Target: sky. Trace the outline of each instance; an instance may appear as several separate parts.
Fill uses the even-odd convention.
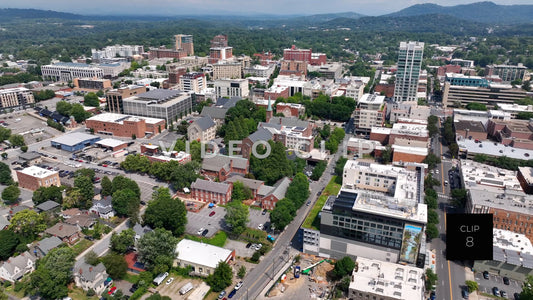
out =
[[[323,13],[352,12],[373,16],[391,13],[416,4],[427,3],[433,3],[444,6],[450,6],[471,3],[480,1],[456,0],[435,0],[431,1],[411,0],[287,0],[157,0],[153,1],[139,0],[99,0],[83,1],[61,0],[0,0],[0,8],[30,8],[50,10],[88,15],[98,15],[102,14],[109,15],[165,15],[169,16],[176,15],[212,14],[231,15],[258,14],[295,15],[307,15]],[[494,3],[503,5],[522,4],[533,4],[533,0],[493,0]]]

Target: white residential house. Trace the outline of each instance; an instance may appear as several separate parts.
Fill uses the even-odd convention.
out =
[[[10,258],[6,261],[1,264],[0,269],[0,279],[12,282],[13,283],[23,277],[22,276],[35,270],[35,264],[36,258],[27,251],[18,256]]]
[[[90,265],[84,262],[79,266],[74,268],[74,279],[77,287],[81,287],[85,291],[92,289],[99,295],[104,291],[105,287],[105,282],[108,276],[105,266],[101,263],[95,266]]]
[[[99,200],[93,200],[93,206],[88,210],[91,212],[97,214],[100,218],[107,219],[108,219],[115,216],[115,211],[113,210],[112,203],[112,198],[111,196],[107,196]]]

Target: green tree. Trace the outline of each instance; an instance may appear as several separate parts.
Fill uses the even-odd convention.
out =
[[[390,146],[386,146],[386,147],[381,153],[381,160],[383,164],[387,164],[391,162],[392,162],[392,149]]]
[[[66,116],[70,116],[72,107],[72,105],[66,101],[60,101],[56,103],[56,111],[62,115]]]
[[[279,230],[283,230],[293,219],[295,215],[296,210],[293,204],[290,200],[285,198],[278,201],[275,206],[274,210],[270,214],[270,219],[271,223],[275,228]]]
[[[85,262],[86,263],[90,265],[95,266],[99,264],[100,262],[100,260],[98,256],[95,252],[91,250],[86,254],[84,258]]]
[[[426,229],[426,235],[429,240],[434,239],[432,238],[436,238],[439,236],[439,232],[438,229],[435,224],[431,223],[428,223]]]
[[[120,254],[122,254],[126,253],[129,248],[134,245],[135,239],[135,232],[130,228],[125,230],[124,230],[118,234],[117,235],[114,231],[111,237],[110,246],[112,250]]]
[[[43,203],[47,201],[54,201],[60,204],[62,203],[63,199],[62,191],[61,187],[53,186],[48,187],[44,187],[42,186],[33,192],[32,200],[36,206],[37,205]]]
[[[10,140],[9,141],[13,147],[20,147],[25,145],[25,141],[23,136],[18,134],[14,134],[10,136],[8,140]]]
[[[80,190],[76,188],[67,191],[66,195],[63,200],[63,208],[67,209],[76,207],[78,208],[82,207],[83,208],[85,207],[85,203],[81,194]]]
[[[465,206],[467,202],[467,191],[464,189],[453,189],[451,192],[452,202],[459,207],[465,207]]]
[[[309,189],[309,183],[306,176],[302,173],[297,173],[289,185],[287,189],[285,197],[293,201],[296,207],[300,207],[306,201],[310,194]]]
[[[351,275],[352,272],[355,267],[355,263],[351,257],[347,256],[346,256],[341,259],[336,261],[335,264],[334,268],[332,271],[333,278],[337,280],[347,275]]]
[[[439,223],[439,218],[438,214],[435,210],[431,209],[429,209],[428,212],[428,223],[437,224]]]
[[[20,236],[31,238],[44,231],[47,227],[44,216],[32,210],[26,209],[16,213],[11,219],[9,229],[16,233],[22,235]]]
[[[99,107],[100,105],[100,103],[97,95],[93,92],[88,92],[84,97],[84,105],[86,106],[95,107]]]
[[[91,181],[94,181],[95,175],[95,171],[91,169],[85,168],[80,169],[76,170],[74,174],[76,178],[77,177],[80,176],[84,176],[88,177]]]
[[[171,266],[175,255],[175,248],[178,240],[173,236],[172,232],[161,228],[157,228],[153,231],[147,233],[139,239],[137,245],[139,260],[147,265],[151,269],[156,269],[162,265],[169,267]]]
[[[73,104],[71,109],[70,112],[70,113],[74,118],[76,122],[80,123],[84,121],[91,115],[89,112],[85,111],[84,107],[81,104],[77,103],[75,104]]]
[[[2,142],[6,140],[8,140],[11,135],[11,129],[2,127],[0,127],[0,142]]]
[[[239,269],[237,273],[237,276],[242,279],[246,274],[246,268],[243,264]]]
[[[101,181],[101,188],[102,188],[101,192],[102,196],[108,196],[112,195],[113,191],[113,186],[111,180],[106,176],[104,176]]]
[[[323,173],[326,169],[327,168],[327,164],[325,161],[321,161],[317,163],[317,164],[314,168],[311,177],[311,179],[317,181],[315,180],[319,180]]]
[[[285,176],[290,176],[293,174],[291,162],[288,159],[285,152],[285,148],[281,142],[275,142],[271,140],[267,142],[269,143],[271,150],[270,155],[262,159],[255,157],[255,155],[251,155],[250,162],[250,167],[251,171],[257,179],[264,181],[267,184],[273,185],[278,180]],[[264,154],[266,150],[261,150],[262,146],[258,146],[257,149],[258,154]]]
[[[472,103],[468,103],[466,107],[469,110],[486,111],[487,111],[487,108],[485,104],[474,102],[470,102]]]
[[[145,223],[153,228],[163,228],[172,232],[175,236],[179,236],[184,233],[187,222],[187,212],[184,203],[178,198],[172,198],[172,197],[168,188],[160,188],[153,194],[153,200],[149,202],[143,217]]]
[[[349,160],[345,157],[340,157],[337,161],[335,165],[335,167],[334,171],[337,176],[342,176],[344,172],[344,167],[346,163]]]
[[[4,163],[0,162],[0,184],[5,185],[9,185],[13,183],[13,180],[9,166]]]
[[[171,300],[171,298],[167,296],[162,296],[158,293],[157,293],[155,294],[154,294],[146,298],[146,300]]]
[[[471,293],[479,289],[478,283],[475,281],[467,280],[466,279],[465,284],[469,292]]]
[[[113,193],[112,200],[112,204],[114,209],[120,217],[121,216],[130,217],[134,216],[138,213],[140,204],[140,200],[137,196],[134,191],[127,189],[122,190],[118,190]]]
[[[106,268],[106,270],[110,277],[116,280],[121,279],[127,274],[128,265],[124,257],[120,254],[110,253],[102,258],[102,262]]]
[[[206,283],[210,285],[213,291],[218,292],[223,290],[232,284],[232,280],[233,276],[232,270],[228,263],[221,261],[214,270],[213,274],[209,275],[206,279]]]
[[[231,195],[232,202],[233,201],[239,201],[239,202],[244,200],[251,199],[253,195],[252,194],[251,190],[241,182],[237,181],[233,183],[232,197]]]
[[[28,146],[26,145],[24,145],[20,147],[21,151],[24,153],[26,153],[28,150]]]
[[[81,197],[81,198],[80,208],[84,208],[86,209],[92,206],[92,200],[94,196],[94,186],[93,182],[89,177],[83,176],[79,176],[75,178],[74,183],[74,187],[79,190]]]
[[[141,194],[140,189],[137,183],[134,181],[128,178],[121,175],[115,177],[112,181],[112,190],[114,194],[116,191],[125,190],[130,190],[134,192],[136,196],[140,199]]]
[[[19,243],[19,238],[13,231],[9,230],[1,230],[0,233],[0,241],[2,241],[0,244],[0,260],[6,260],[13,255]]]
[[[425,284],[426,290],[434,290],[434,285],[436,284],[437,278],[438,280],[437,274],[434,273],[432,269],[428,268],[427,270],[426,268]]]
[[[436,165],[441,163],[441,158],[434,154],[435,153],[430,152],[426,157],[423,162],[427,164],[428,164],[429,169],[433,169],[437,166]]]
[[[247,222],[249,221],[249,210],[247,206],[240,202],[236,201],[232,201],[227,204],[226,210],[226,214],[224,218],[226,224],[230,225],[232,231],[235,235],[239,235],[245,231]]]
[[[17,202],[21,192],[17,185],[10,185],[3,190],[1,196],[4,201],[8,204],[13,204]]]
[[[60,299],[67,296],[68,292],[68,283],[71,281],[75,258],[74,252],[68,247],[60,247],[51,250],[46,256],[41,259],[37,265],[37,269],[30,275],[30,294],[37,295],[45,299]]]
[[[519,299],[533,299],[533,276],[529,275],[528,275],[525,281],[523,282],[522,287],[522,291],[521,291]]]

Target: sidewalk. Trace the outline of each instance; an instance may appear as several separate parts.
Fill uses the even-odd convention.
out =
[[[475,281],[475,278],[474,273],[470,268],[466,267],[465,268],[465,280],[470,281]],[[480,300],[487,299],[484,297],[480,297],[477,293],[477,291],[474,292],[469,294],[469,300]]]

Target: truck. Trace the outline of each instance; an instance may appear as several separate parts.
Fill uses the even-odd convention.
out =
[[[159,286],[166,278],[169,275],[168,272],[163,273],[159,274],[155,279],[154,277],[153,283],[157,286]]]
[[[180,295],[184,295],[185,294],[191,290],[193,289],[193,285],[192,282],[189,282],[183,286],[179,291]]]

